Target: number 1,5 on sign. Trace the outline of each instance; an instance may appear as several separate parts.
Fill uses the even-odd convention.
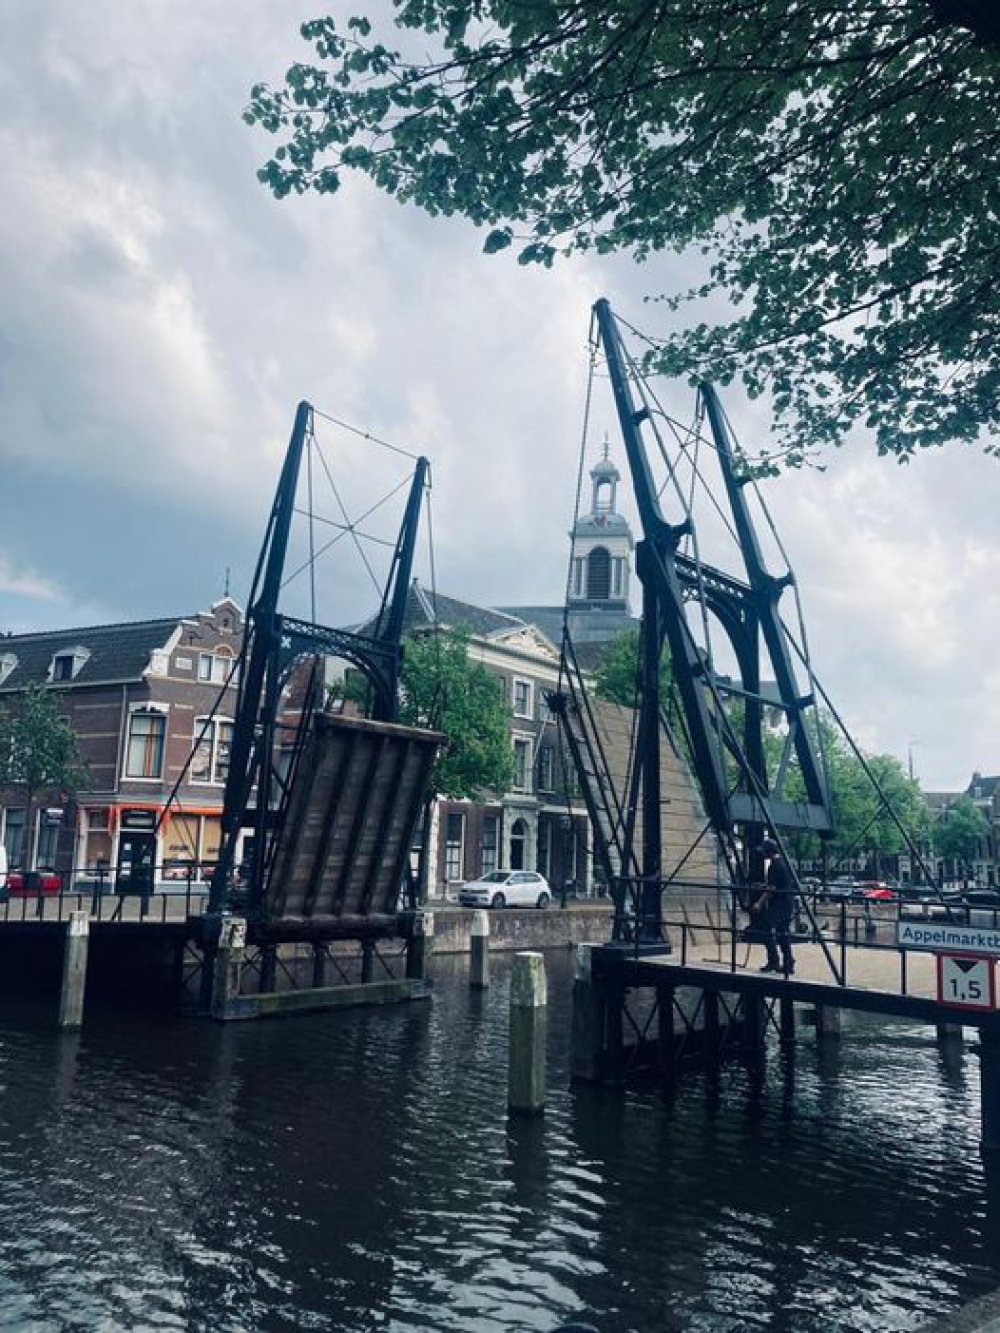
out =
[[[980,956],[953,954],[937,954],[938,1002],[953,1007],[977,1010],[992,1010],[996,1008],[995,985],[995,965],[993,959]]]

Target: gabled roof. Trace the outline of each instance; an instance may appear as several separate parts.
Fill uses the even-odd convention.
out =
[[[47,682],[49,669],[54,655],[78,648],[86,649],[90,654],[71,683],[81,685],[111,681],[138,680],[149,666],[151,653],[156,649],[164,647],[184,617],[173,617],[145,621],[82,627],[0,637],[0,658],[10,654],[17,658],[17,666],[3,681],[0,691],[17,691],[32,683],[43,684]]]
[[[598,606],[582,606],[571,604],[569,610],[569,629],[578,655],[583,663],[583,655],[595,645],[597,652],[589,654],[593,657],[608,643],[627,631],[639,628],[639,621],[631,616],[624,601]],[[564,610],[563,606],[547,606],[527,605],[498,608],[505,613],[537,627],[554,645],[562,643]]]
[[[438,625],[448,629],[466,628],[477,636],[492,638],[527,628],[524,621],[514,616],[430,591],[414,579],[408,589],[403,621],[403,635]],[[356,632],[363,635],[373,634],[376,621],[372,618],[357,628]]]
[[[984,776],[977,773],[973,777],[967,789],[967,794],[978,799],[992,799],[1000,786],[1000,776]]]

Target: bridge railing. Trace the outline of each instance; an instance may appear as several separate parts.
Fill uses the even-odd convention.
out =
[[[750,912],[755,889],[696,880],[649,881],[639,878],[621,878],[611,885],[614,910],[613,942],[635,948],[636,953],[669,945],[682,965],[699,962],[724,963],[730,972],[742,971],[750,965],[752,947],[765,948],[770,928]],[[837,885],[819,884],[796,896],[789,938],[791,945],[820,945],[828,963],[832,982],[846,987],[856,983],[858,969],[851,970],[852,953],[896,955],[900,993],[907,994],[912,953],[898,944],[898,922],[937,916],[958,924],[1000,928],[1000,906],[985,907],[955,895],[943,898],[935,886],[902,886],[888,894],[866,896],[860,889],[847,897]],[[704,941],[708,936],[714,945],[714,957],[705,956]]]
[[[142,921],[179,922],[207,910],[208,888],[215,862],[199,860],[182,861],[172,858],[146,866],[140,874],[124,872],[106,865],[74,866],[58,871],[10,871],[6,886],[0,886],[0,924],[36,921],[60,922],[74,911],[86,911],[92,921]]]

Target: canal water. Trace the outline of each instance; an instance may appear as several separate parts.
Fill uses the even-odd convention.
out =
[[[771,1329],[791,1333],[906,1330],[1000,1284],[1000,1233],[978,1157],[978,1067],[973,1051],[946,1061],[924,1029],[849,1021],[840,1043],[820,1052],[808,1033],[790,1063],[772,1047],[763,1087],[732,1066],[716,1080],[687,1075],[674,1095],[568,1090],[569,958],[549,955],[551,1104],[542,1122],[508,1122],[505,1111],[507,968],[495,961],[495,987],[484,997],[467,992],[465,959],[436,960],[437,995],[430,1005],[223,1026],[127,1009],[91,1007],[82,1036],[56,1036],[50,1003],[0,998],[0,1329],[43,1333],[63,1329],[548,1331],[572,1315],[607,1333]]]

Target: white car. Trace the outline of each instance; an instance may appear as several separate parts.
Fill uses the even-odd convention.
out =
[[[497,909],[507,906],[529,906],[546,909],[552,901],[551,891],[546,878],[537,872],[520,870],[495,870],[474,881],[467,882],[459,889],[458,900],[461,905],[471,907],[489,907]]]

